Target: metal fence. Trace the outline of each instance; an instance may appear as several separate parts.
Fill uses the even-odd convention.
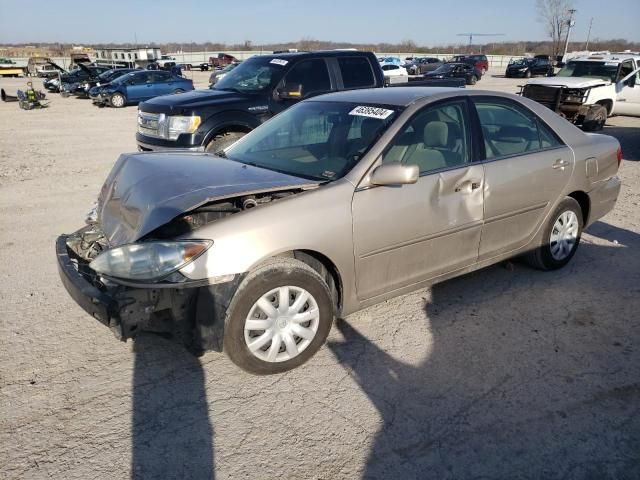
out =
[[[256,55],[267,54],[271,54],[271,51],[227,51],[221,52],[217,51],[209,52],[205,51],[197,52],[179,52],[169,53],[168,55],[175,58],[178,63],[197,64],[208,62],[210,57],[217,57],[218,53],[225,53],[233,56],[240,60],[244,60]],[[375,52],[376,56],[381,57],[391,56],[398,57],[403,61],[407,58],[412,57],[436,57],[445,60],[460,54],[448,53],[426,53],[404,52]],[[520,56],[487,55],[490,68],[498,68],[505,67],[511,59],[525,58]],[[70,59],[67,57],[51,57],[52,61],[65,68],[69,67]],[[28,58],[22,58],[18,57],[13,59],[19,67],[26,67]],[[96,55],[89,55],[94,61]]]

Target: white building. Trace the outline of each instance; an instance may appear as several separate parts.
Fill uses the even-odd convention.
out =
[[[96,64],[116,65],[130,67],[144,67],[149,63],[157,61],[161,56],[161,52],[159,48],[133,48],[129,49],[119,48],[98,48],[95,53],[96,57]]]

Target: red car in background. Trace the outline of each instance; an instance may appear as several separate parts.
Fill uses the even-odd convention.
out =
[[[221,68],[233,63],[238,63],[238,59],[231,55],[223,53],[218,53],[217,57],[209,57],[209,64],[214,68]]]
[[[472,54],[470,55],[458,55],[451,58],[447,63],[464,63],[472,65],[484,75],[489,67],[489,63],[486,55],[480,54]]]

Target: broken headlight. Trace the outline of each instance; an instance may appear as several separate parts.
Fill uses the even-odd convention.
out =
[[[157,241],[131,244],[105,251],[95,258],[90,264],[90,268],[99,273],[112,277],[140,281],[157,281],[182,268],[194,260],[208,249],[214,242],[203,240],[190,241]]]

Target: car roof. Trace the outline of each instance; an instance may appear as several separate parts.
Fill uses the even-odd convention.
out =
[[[359,56],[366,56],[373,55],[373,53],[369,51],[347,50],[314,50],[316,51],[296,52],[288,52],[273,54],[256,55],[250,58],[279,58],[292,60],[299,58],[335,57],[339,57],[344,56],[348,57]],[[391,57],[383,57],[387,59]]]
[[[326,94],[319,97],[312,98],[306,101],[319,101],[340,102],[372,104],[380,104],[404,107],[408,106],[417,101],[436,95],[450,93],[460,93],[463,89],[452,87],[391,87],[389,88],[378,88],[351,90]]]
[[[620,63],[624,61],[632,59],[636,59],[636,61],[640,61],[640,55],[626,53],[620,54],[598,54],[586,55],[574,57],[567,59],[567,61],[579,61],[600,62],[604,61],[611,62],[616,62]]]

